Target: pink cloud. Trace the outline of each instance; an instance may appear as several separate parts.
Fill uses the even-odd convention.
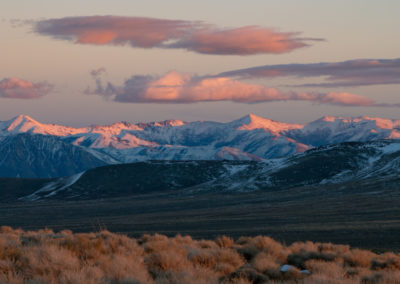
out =
[[[307,93],[287,92],[277,89],[255,84],[250,84],[234,80],[228,77],[208,78],[202,78],[174,71],[171,71],[163,76],[156,78],[149,76],[134,76],[127,80],[123,86],[115,86],[109,82],[105,88],[100,80],[96,82],[96,90],[88,90],[87,93],[99,95],[118,102],[137,103],[191,103],[209,101],[231,101],[241,103],[255,103],[279,101],[307,101],[324,104],[328,104],[346,106],[374,106],[375,102],[369,99],[355,94],[347,93]]]
[[[0,81],[0,97],[4,98],[25,99],[34,99],[39,98],[49,93],[53,89],[52,85],[46,82],[33,83],[29,81],[23,80],[16,78],[6,78]]]
[[[148,48],[180,48],[204,54],[239,55],[247,55],[263,53],[282,53],[291,51],[308,45],[307,42],[320,39],[310,39],[298,37],[298,33],[284,32],[279,32],[273,29],[256,26],[251,26],[227,29],[228,28],[220,28],[201,22],[135,17],[101,16],[88,16],[86,17],[71,17],[39,21],[35,25],[36,32],[56,38],[75,42],[81,44],[108,45],[123,45],[128,44],[133,47]]]
[[[322,98],[321,102],[335,104],[340,105],[344,105],[365,106],[371,106],[375,104],[374,100],[357,95],[345,92],[340,93],[332,92],[331,92]]]
[[[262,53],[284,53],[307,45],[304,41],[296,37],[297,33],[284,33],[269,29],[253,26],[232,29],[216,30],[205,30],[194,33],[188,37],[171,46],[174,47],[184,48],[198,52],[198,53],[227,55],[231,54],[240,55],[248,55]]]
[[[83,44],[95,44],[100,45],[111,44],[116,45],[129,44],[136,47],[149,48],[157,46],[165,41],[178,38],[186,29],[190,28],[190,22],[175,20],[168,20],[147,18],[135,17],[99,16],[91,16],[89,17],[71,17],[56,19],[44,20],[36,23],[35,28],[38,33],[51,36],[56,38],[69,40]]]

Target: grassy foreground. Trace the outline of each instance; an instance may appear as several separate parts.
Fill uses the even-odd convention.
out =
[[[189,236],[178,236],[171,238],[161,235],[145,235],[136,239],[106,231],[91,233],[74,234],[70,231],[63,231],[55,233],[51,230],[25,231],[3,226],[0,230],[0,283],[27,283],[31,284],[50,283],[206,283],[400,283],[400,255],[392,253],[376,254],[368,250],[352,249],[347,245],[335,245],[327,243],[297,242],[287,246],[265,236],[249,237],[241,237],[235,241],[230,238],[223,236],[213,240],[194,240]],[[285,263],[294,266],[285,273],[280,270]],[[300,271],[307,269],[309,274]]]

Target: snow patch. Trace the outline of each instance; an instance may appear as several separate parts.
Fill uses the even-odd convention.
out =
[[[55,181],[49,183],[44,186],[35,192],[27,196],[20,198],[20,200],[27,201],[34,201],[38,200],[42,198],[47,198],[53,196],[62,191],[67,189],[78,181],[82,176],[85,172],[84,172],[65,178],[60,178]]]
[[[400,151],[400,143],[393,143],[386,145],[382,148],[381,149],[383,154],[389,154]]]

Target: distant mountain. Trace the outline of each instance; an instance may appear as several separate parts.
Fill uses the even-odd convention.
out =
[[[65,176],[70,173],[77,173],[84,169],[106,164],[127,163],[150,160],[246,160],[259,161],[290,156],[320,146],[350,141],[361,142],[383,139],[400,139],[400,120],[364,117],[354,118],[331,117],[327,116],[307,124],[291,124],[274,121],[251,114],[231,122],[223,123],[206,121],[188,122],[177,120],[135,124],[120,122],[105,126],[94,125],[80,128],[75,128],[52,124],[42,124],[27,116],[20,115],[8,121],[0,122],[0,147],[2,154],[23,152],[31,160],[23,160],[13,153],[7,156],[7,162],[0,160],[0,176],[49,177]],[[9,142],[24,133],[24,139],[32,139],[35,145],[46,144],[46,150],[39,155],[37,146],[24,147],[23,143]],[[40,164],[42,160],[56,163],[47,173]],[[72,150],[82,155],[83,159],[69,158],[62,158]],[[55,152],[61,156],[56,160],[52,160]],[[52,147],[52,143],[45,141],[56,141],[54,145],[62,145]],[[19,171],[12,170],[18,165]],[[40,156],[40,160],[31,158]]]
[[[339,143],[349,141],[368,141],[380,139],[400,139],[400,120],[394,120],[379,118],[373,118],[364,116],[356,118],[346,118],[340,117],[326,116],[305,125],[300,129],[294,130],[287,133],[287,136],[301,143],[312,146],[318,146]]]
[[[28,201],[51,198],[62,199],[93,199],[159,192],[182,194],[196,194],[212,192],[246,192],[258,190],[277,191],[295,188],[303,188],[308,191],[326,189],[341,190],[352,189],[377,192],[383,189],[394,188],[398,189],[400,182],[400,141],[394,140],[382,140],[370,142],[348,142],[330,146],[325,146],[310,150],[290,157],[260,162],[248,161],[149,161],[130,164],[114,165],[96,168],[74,176],[52,180],[37,187],[21,199]]]

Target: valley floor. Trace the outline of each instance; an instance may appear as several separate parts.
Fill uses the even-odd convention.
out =
[[[322,242],[345,243],[357,247],[371,249],[375,251],[400,251],[400,192],[391,188],[379,191],[346,189],[323,187],[325,188],[299,188],[275,191],[246,193],[199,193],[193,194],[161,193],[95,200],[63,201],[51,200],[32,202],[22,202],[0,203],[0,225],[6,225],[27,230],[34,230],[46,227],[56,230],[70,229],[75,232],[87,232],[105,229],[126,234],[133,237],[138,237],[145,233],[158,233],[173,237],[177,234],[190,235],[195,239],[212,238],[223,235],[235,238],[243,236],[267,235],[286,243],[308,240]]]

